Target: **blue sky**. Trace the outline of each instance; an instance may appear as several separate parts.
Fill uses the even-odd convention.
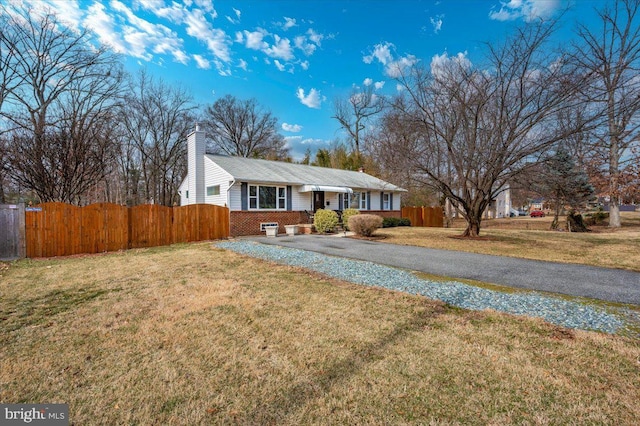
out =
[[[184,0],[22,0],[41,5],[49,4],[74,26],[91,28],[102,42],[110,45],[125,58],[126,68],[133,73],[142,66],[152,75],[172,84],[180,84],[190,90],[199,105],[210,104],[227,93],[242,99],[255,98],[279,119],[280,132],[286,137],[294,158],[300,159],[308,146],[313,152],[345,136],[332,116],[334,98],[347,96],[365,85],[373,85],[377,93],[391,96],[398,91],[392,70],[419,61],[429,63],[444,56],[465,55],[471,62],[480,61],[483,42],[500,40],[515,25],[535,19],[555,16],[568,6],[557,41],[562,42],[571,37],[574,21],[579,19],[587,24],[595,22],[593,8],[603,6],[603,1],[575,0],[454,0],[339,1],[335,0],[237,0]]]

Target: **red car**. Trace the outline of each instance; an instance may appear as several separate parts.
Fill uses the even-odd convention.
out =
[[[545,213],[543,211],[539,210],[535,210],[530,212],[530,217],[544,217],[545,215]]]

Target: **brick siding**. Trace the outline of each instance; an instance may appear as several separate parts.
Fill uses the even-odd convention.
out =
[[[307,214],[303,211],[290,211],[270,212],[248,211],[232,211],[230,214],[230,235],[234,237],[238,236],[259,235],[264,233],[260,228],[260,224],[266,222],[277,222],[279,225],[278,233],[286,233],[285,225],[293,225],[307,223]]]
[[[383,211],[379,210],[361,210],[360,213],[363,214],[371,214],[380,216],[384,218],[385,217],[395,217],[400,218],[402,217],[401,212],[400,210],[395,211],[395,210],[391,211],[387,210]]]
[[[286,233],[285,225],[294,225],[307,223],[307,214],[303,211],[276,211],[270,212],[248,211],[232,211],[230,214],[230,235],[234,237],[240,236],[259,235],[264,233],[260,228],[260,224],[266,222],[277,222],[279,225],[278,233]],[[374,210],[364,211],[363,209],[362,214],[371,214],[378,215],[382,217],[396,217],[401,218],[401,211],[384,211]]]

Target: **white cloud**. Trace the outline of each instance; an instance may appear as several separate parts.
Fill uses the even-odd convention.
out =
[[[176,23],[181,22],[184,15],[184,7],[180,4],[173,1],[171,6],[166,7],[164,0],[136,0],[133,5],[139,6],[154,13],[156,16],[164,18]]]
[[[447,52],[444,53],[438,56],[437,54],[433,56],[430,64],[431,72],[436,77],[444,75],[445,71],[449,65],[449,63],[455,63],[462,67],[462,68],[467,69],[471,67],[471,62],[467,56],[467,52],[459,52],[457,55],[450,57]]]
[[[305,70],[308,70],[309,68],[309,63],[308,61],[304,61],[300,63],[301,68]]]
[[[238,24],[240,23],[241,11],[237,9],[233,8],[232,8],[235,14],[235,17],[229,16],[227,15],[226,17],[227,21],[228,21],[233,24]]]
[[[319,109],[322,102],[327,99],[323,96],[322,96],[320,92],[314,88],[310,89],[309,93],[306,96],[304,89],[298,88],[296,95],[302,104],[310,108]]]
[[[511,0],[500,2],[500,9],[496,11],[494,6],[488,15],[490,19],[501,21],[507,21],[519,19],[523,19],[527,22],[537,19],[546,19],[552,16],[561,6],[560,0]]]
[[[313,54],[317,48],[317,44],[310,43],[307,41],[307,37],[303,35],[299,35],[294,38],[294,43],[295,47],[301,50],[305,53],[305,55],[309,56]]]
[[[285,22],[282,25],[282,27],[285,31],[295,26],[297,26],[296,21],[297,20],[292,18],[286,17],[284,17]]]
[[[405,88],[402,84],[398,83],[396,85],[396,90],[397,92],[401,92],[405,90]]]
[[[44,1],[40,0],[36,2],[31,1],[28,5],[36,9],[44,11],[48,9],[56,13],[57,18],[71,29],[78,30],[79,28],[79,23],[82,22],[83,12],[80,8],[78,0],[70,0],[62,1],[50,0]],[[11,0],[9,3],[13,3]]]
[[[211,13],[214,18],[218,16],[214,8],[212,0],[194,0],[195,4],[202,9],[203,9],[208,12]]]
[[[302,126],[297,124],[293,124],[283,123],[282,125],[282,129],[288,132],[291,132],[296,133],[301,131],[303,127]]]
[[[378,81],[380,82],[375,82],[374,86],[376,90],[379,90],[383,88],[385,84],[385,81]]]
[[[240,59],[238,65],[238,67],[246,71],[247,71],[248,64],[244,59]]]
[[[371,64],[376,58],[381,64],[385,65],[393,60],[393,56],[390,49],[395,49],[395,46],[391,43],[385,42],[380,44],[375,45],[373,52],[369,55],[363,57],[363,61],[368,64]]]
[[[388,64],[385,69],[385,73],[392,78],[396,78],[401,76],[407,68],[409,68],[415,64],[419,60],[413,55],[407,55],[396,60]]]
[[[275,66],[277,67],[280,72],[285,71],[285,66],[282,64],[277,59],[273,61]]]
[[[123,53],[127,52],[127,48],[115,28],[114,22],[111,16],[105,13],[105,6],[99,3],[95,3],[87,9],[87,15],[84,21],[84,25],[96,33],[101,43],[108,45],[118,53]]]
[[[206,44],[208,49],[219,59],[226,62],[230,60],[229,42],[226,33],[222,30],[213,28],[200,9],[186,11],[184,22],[187,26],[186,30],[187,34]]]
[[[437,15],[434,17],[430,17],[430,21],[433,27],[434,33],[438,34],[442,27],[444,15]]]
[[[291,45],[290,40],[286,38],[282,38],[278,35],[274,35],[275,44],[263,50],[268,56],[275,58],[280,58],[288,61],[294,58]]]
[[[196,62],[198,68],[203,69],[210,69],[211,65],[209,61],[201,55],[195,54],[194,53],[193,57]]]
[[[256,31],[251,32],[244,30],[244,36],[245,46],[250,49],[257,50],[262,50],[268,48],[268,44],[262,39],[269,33],[259,27]]]
[[[365,78],[365,81],[364,79],[363,84],[366,86],[371,86],[369,85],[373,84],[373,80],[370,78]]]
[[[317,45],[320,46],[322,41],[323,40],[325,36],[321,34],[317,33],[312,29],[307,30],[307,34],[310,40]]]

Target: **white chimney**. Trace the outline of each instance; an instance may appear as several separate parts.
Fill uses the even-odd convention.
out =
[[[187,139],[188,159],[188,197],[187,204],[204,203],[204,196],[205,192],[204,181],[204,157],[206,149],[205,132],[201,131],[198,123],[196,122],[195,131],[190,134]]]

